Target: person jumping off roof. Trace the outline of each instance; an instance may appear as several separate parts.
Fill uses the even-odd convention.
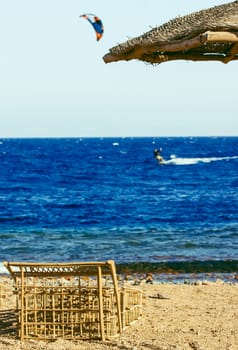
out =
[[[94,21],[91,20],[89,16],[85,15],[82,15],[82,17],[88,20],[94,28],[95,29],[97,41],[98,41],[102,38],[104,31],[103,23],[102,22],[100,18],[96,16],[94,16]]]

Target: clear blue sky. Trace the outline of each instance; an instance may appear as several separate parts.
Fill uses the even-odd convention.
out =
[[[164,63],[155,67],[138,61],[120,62],[105,64],[102,58],[109,48],[143,33],[176,17],[227,2],[219,0],[180,1],[176,0],[124,0],[120,1],[98,0],[8,0],[2,2],[0,16],[0,80],[0,137],[73,137],[116,136],[185,136],[238,135],[237,100],[237,87],[238,61],[226,65],[218,62],[192,62],[180,61]],[[104,22],[105,34],[100,42],[96,42],[93,30],[88,21],[78,18],[82,13],[96,13]]]

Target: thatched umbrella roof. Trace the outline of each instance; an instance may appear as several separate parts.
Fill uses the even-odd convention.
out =
[[[136,59],[154,64],[158,64],[164,62],[174,60],[211,61],[220,61],[227,64],[229,61],[238,59],[238,1],[229,3],[203,10],[181,17],[176,18],[138,37],[129,40],[110,49],[108,53],[103,58],[106,63],[124,60],[129,60]]]

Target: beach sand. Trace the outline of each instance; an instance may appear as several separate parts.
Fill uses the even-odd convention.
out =
[[[22,342],[16,338],[13,311],[15,304],[15,297],[12,293],[12,282],[8,277],[0,278],[0,282],[6,290],[5,296],[1,298],[0,311],[0,350],[97,350],[107,350],[111,349],[130,350],[189,350],[193,349],[200,350],[238,350],[238,284],[231,284],[220,281],[214,282],[199,282],[195,284],[175,284],[171,283],[151,284],[143,284],[135,287],[145,292],[146,299],[143,311],[143,317],[126,329],[120,337],[110,341],[68,341],[61,339],[51,342],[31,340]],[[157,298],[158,293],[168,299]]]

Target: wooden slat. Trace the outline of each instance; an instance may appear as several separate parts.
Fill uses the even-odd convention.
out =
[[[104,341],[105,339],[104,325],[103,312],[103,302],[102,285],[102,275],[101,268],[102,267],[98,266],[98,273],[97,277],[98,289],[99,307],[99,320],[100,324],[101,340]]]
[[[208,31],[202,34],[201,35],[201,42],[203,43],[208,42],[206,43],[220,42],[224,42],[233,43],[238,42],[238,33],[236,32],[226,32]]]
[[[20,338],[22,342],[24,339],[24,328],[25,314],[24,297],[25,297],[24,292],[25,283],[24,276],[24,271],[22,267],[21,270],[21,306],[20,323],[21,321]]]
[[[119,333],[122,333],[122,329],[121,312],[120,297],[119,292],[117,279],[115,265],[114,261],[113,262],[112,260],[107,262],[110,263],[111,273],[113,281],[115,294],[116,298],[117,309],[117,313],[119,328]]]

